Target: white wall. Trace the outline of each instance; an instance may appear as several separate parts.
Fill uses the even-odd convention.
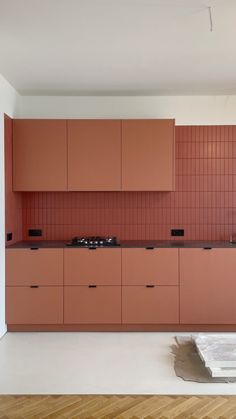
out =
[[[10,116],[10,117],[14,116],[18,98],[18,94],[16,92],[8,82],[0,75],[0,337],[4,334],[6,330],[5,321],[5,200],[4,181],[5,183],[4,174],[4,113]]]
[[[178,125],[199,125],[216,124],[220,125],[229,124],[236,124],[236,96],[148,96],[107,96],[95,97],[91,96],[83,97],[69,96],[71,97],[51,96],[22,96],[17,111],[17,117],[22,118],[109,118],[153,118],[157,117],[162,118],[175,118]]]

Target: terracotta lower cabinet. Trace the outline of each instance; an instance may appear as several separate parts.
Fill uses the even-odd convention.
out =
[[[6,320],[8,324],[59,324],[63,323],[63,249],[6,249]]]
[[[66,120],[21,119],[14,119],[13,124],[13,191],[63,191],[67,190],[67,124]]]
[[[173,324],[179,322],[179,289],[178,284],[179,280],[178,275],[178,249],[158,248],[151,249],[139,248],[122,249],[122,319],[123,323],[134,324],[156,324],[165,323]]]
[[[67,324],[121,324],[121,286],[64,286],[64,323]]]
[[[6,320],[7,324],[57,324],[63,324],[63,286],[41,286],[37,288],[33,288],[29,286],[21,286],[16,287],[12,286],[13,287],[6,287]]]
[[[162,119],[136,119],[131,120],[122,120],[122,190],[131,191],[170,191],[174,190],[174,130],[175,125],[174,120]]]
[[[6,249],[6,285],[20,286],[29,285],[38,285],[42,286],[45,285],[49,286],[59,285],[63,285],[63,249],[53,248],[55,249],[35,249],[25,248],[23,249]]]
[[[180,249],[180,322],[183,324],[236,324],[236,254],[235,249]]]
[[[16,249],[6,249],[6,320],[9,325],[77,324],[175,324],[236,324],[236,306],[235,302],[236,284],[235,276],[236,268],[235,249],[216,248],[210,249],[152,249],[116,248],[91,250],[87,249]],[[64,287],[63,284],[63,252],[64,254]],[[178,282],[178,272],[180,272],[180,286]],[[121,282],[121,265],[122,269],[122,285]]]
[[[64,322],[68,324],[80,323],[93,324],[104,324],[121,323],[121,249],[117,248],[95,249],[79,249],[69,248],[64,250]]]
[[[129,248],[125,249],[122,249],[122,285],[178,285],[179,281],[178,274],[178,249],[160,248],[149,249],[143,248]]]
[[[121,249],[117,248],[78,249],[72,248],[64,249],[64,285],[121,285]]]
[[[6,316],[8,324],[79,324],[166,324],[178,323],[179,319],[178,255],[178,249],[142,249],[98,248],[94,250],[73,248],[57,249],[28,249],[6,249],[6,258],[7,285],[6,292]],[[123,274],[123,283],[121,286],[121,274]]]
[[[124,286],[122,289],[122,319],[123,323],[132,324],[172,324],[179,323],[179,287],[175,286],[156,286],[152,287],[148,286]]]

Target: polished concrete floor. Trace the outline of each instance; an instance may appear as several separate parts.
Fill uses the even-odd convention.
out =
[[[103,333],[7,333],[0,341],[0,394],[167,394],[208,394],[236,394],[236,384],[202,384],[184,381],[176,376],[173,367],[173,357],[171,353],[171,346],[174,342],[175,333]]]

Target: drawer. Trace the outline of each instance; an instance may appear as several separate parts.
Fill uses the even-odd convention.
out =
[[[64,281],[65,285],[89,285],[93,284],[98,285],[121,285],[121,249],[112,248],[100,249],[71,249],[65,249],[64,254]]]
[[[128,324],[172,324],[179,323],[179,287],[175,286],[155,286],[151,288],[144,286],[124,286],[122,289],[122,322]]]
[[[18,285],[22,286],[27,285],[52,285],[63,285],[63,249],[39,249],[35,250],[27,249],[6,249],[6,285]]]
[[[95,289],[87,286],[66,286],[64,289],[64,322],[68,324],[78,323],[79,324],[121,324],[121,286],[97,286]]]
[[[63,323],[63,287],[50,287],[52,286],[34,288],[22,286],[24,287],[6,287],[6,320],[7,324],[59,324]]]
[[[145,285],[149,284],[158,285],[178,285],[179,280],[178,277],[178,249],[156,248],[152,249],[138,248],[132,248],[128,249],[122,249],[122,281],[123,285]]]

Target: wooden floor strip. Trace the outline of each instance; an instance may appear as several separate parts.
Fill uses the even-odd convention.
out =
[[[134,396],[130,395],[118,396],[80,396],[49,396],[0,396],[0,419],[89,419],[190,419],[236,419],[236,396]]]

